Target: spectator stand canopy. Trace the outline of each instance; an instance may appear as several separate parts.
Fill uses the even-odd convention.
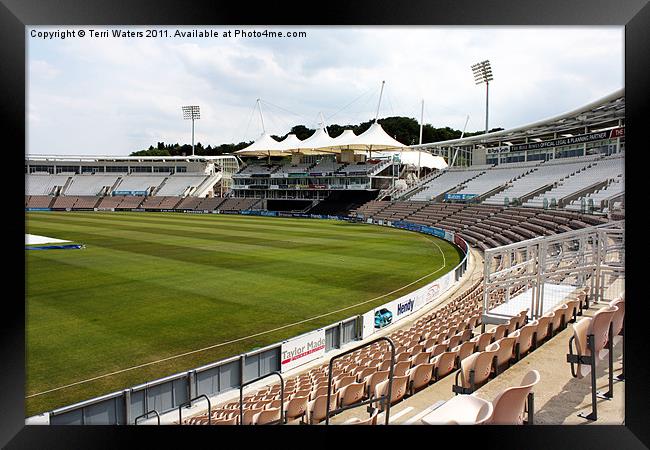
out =
[[[290,149],[299,153],[306,154],[319,154],[330,153],[330,147],[334,145],[334,139],[329,136],[324,128],[318,128],[310,137],[302,141],[300,141]]]
[[[235,153],[241,156],[256,156],[260,158],[265,157],[278,156],[282,157],[296,153],[310,154],[303,151],[297,151],[301,146],[302,141],[293,133],[287,135],[287,137],[281,141],[277,141],[267,133],[263,133],[253,144],[243,149],[236,151]],[[319,154],[323,152],[315,152]]]
[[[345,149],[368,151],[371,155],[373,150],[402,149],[407,146],[394,139],[386,133],[378,122],[374,122],[365,132],[357,136],[352,133],[345,136],[345,131],[336,141],[335,147],[340,150]]]

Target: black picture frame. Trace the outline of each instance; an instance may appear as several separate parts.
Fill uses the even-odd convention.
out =
[[[626,351],[631,355],[626,366],[625,425],[506,427],[389,427],[370,430],[366,427],[257,427],[253,434],[245,427],[177,427],[25,426],[24,408],[25,352],[25,306],[19,297],[25,287],[24,272],[16,261],[24,261],[24,220],[15,220],[13,214],[4,216],[5,229],[10,229],[12,238],[6,238],[6,267],[24,274],[11,275],[5,289],[0,335],[2,357],[0,367],[0,446],[11,448],[91,448],[135,446],[139,438],[147,439],[149,447],[174,443],[176,447],[196,445],[196,436],[206,437],[213,446],[238,445],[225,439],[229,436],[247,444],[252,437],[265,445],[339,446],[339,439],[352,439],[371,446],[386,445],[385,435],[405,445],[440,445],[445,442],[503,448],[527,448],[617,449],[646,448],[650,444],[649,393],[650,377],[646,356],[647,338],[644,305],[644,208],[643,197],[645,185],[640,183],[645,165],[644,143],[640,142],[647,128],[644,116],[649,104],[650,7],[647,0],[545,0],[493,0],[480,2],[469,0],[391,2],[379,0],[329,3],[267,2],[256,5],[245,2],[224,2],[165,0],[131,0],[113,1],[87,0],[0,0],[0,73],[3,95],[0,110],[5,147],[6,173],[20,179],[16,166],[26,139],[25,75],[26,25],[87,25],[94,24],[149,25],[272,24],[305,25],[625,25],[626,146],[633,156],[626,160],[629,211],[626,220],[627,298],[631,299],[626,317]],[[11,189],[11,182],[3,193],[5,211],[21,208],[22,195]]]

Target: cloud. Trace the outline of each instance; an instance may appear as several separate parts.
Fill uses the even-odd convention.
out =
[[[375,117],[381,81],[386,80],[379,116],[404,115],[419,119],[421,99],[425,101],[425,123],[462,128],[469,113],[468,132],[484,128],[485,86],[476,86],[469,66],[486,58],[491,60],[495,79],[490,85],[490,127],[512,128],[571,110],[623,87],[623,27],[357,27],[269,27],[265,29],[307,31],[306,38],[126,39],[104,39],[28,40],[28,153],[125,155],[161,141],[182,143],[190,140],[190,123],[182,119],[180,107],[187,104],[201,105],[201,118],[196,124],[196,141],[212,144],[255,139],[262,130],[255,99],[261,98],[266,131],[284,135],[293,124],[316,126],[321,111],[328,123],[355,124]],[[262,31],[265,27],[246,27]]]

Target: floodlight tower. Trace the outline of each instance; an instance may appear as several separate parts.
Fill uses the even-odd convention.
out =
[[[200,110],[199,106],[182,106],[183,118],[187,120],[192,120],[192,156],[194,156],[194,120],[200,119]]]
[[[471,66],[474,75],[475,81],[477,85],[482,83],[486,83],[486,103],[485,126],[485,133],[489,132],[488,131],[488,110],[489,88],[489,82],[493,80],[493,77],[489,60],[485,60]]]

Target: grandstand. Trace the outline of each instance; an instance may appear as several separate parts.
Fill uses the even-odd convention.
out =
[[[545,424],[624,423],[623,323],[625,294],[624,237],[624,206],[625,104],[622,90],[574,111],[513,129],[413,147],[444,157],[451,165],[414,178],[414,166],[352,152],[292,154],[239,164],[238,159],[101,158],[90,160],[26,158],[25,209],[158,211],[338,219],[341,224],[362,223],[409,230],[449,241],[464,255],[460,264],[442,277],[388,303],[342,321],[301,336],[123,391],[61,408],[28,419],[28,423],[151,423],[206,425],[306,424]],[[596,386],[608,385],[608,404],[596,403]],[[573,413],[563,415],[553,413],[563,401]],[[111,410],[108,419],[94,410]],[[306,362],[291,363],[308,354]],[[587,410],[580,418],[572,411]],[[397,319],[407,309],[408,317]]]

